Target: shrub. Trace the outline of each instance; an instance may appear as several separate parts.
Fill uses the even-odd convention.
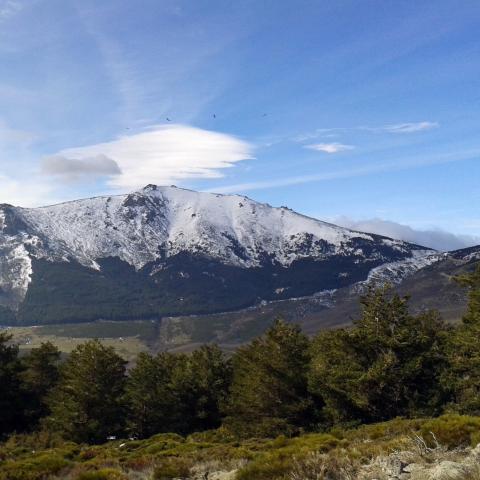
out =
[[[171,479],[188,477],[193,463],[193,461],[189,459],[176,457],[167,457],[169,458],[162,459],[159,464],[157,464],[154,470],[154,479],[157,480],[171,480]]]
[[[363,425],[352,430],[346,432],[347,438],[351,439],[364,438],[370,440],[375,440],[385,438],[390,438],[403,435],[411,435],[413,431],[417,431],[424,422],[421,420],[409,420],[401,418],[397,418],[386,422],[378,423],[367,425]]]
[[[292,457],[284,452],[278,451],[280,452],[272,452],[267,455],[263,455],[239,470],[237,474],[237,480],[271,480],[277,478],[282,478],[290,472],[292,464]]]
[[[234,441],[237,437],[230,431],[223,426],[219,428],[214,430],[208,430],[201,432],[196,432],[189,435],[187,439],[188,441],[199,442],[224,443],[228,443]]]
[[[51,476],[59,473],[71,464],[66,460],[56,453],[43,453],[20,461],[8,461],[2,466],[2,470],[0,473],[0,480],[42,480]]]
[[[127,480],[127,477],[121,471],[114,469],[106,468],[95,471],[81,472],[74,480]]]
[[[357,473],[360,466],[360,462],[345,455],[340,456],[321,454],[317,452],[313,452],[303,459],[293,461],[293,466],[289,476],[290,480],[317,480],[327,478],[330,480],[344,480],[357,478]]]
[[[435,437],[439,443],[450,448],[474,444],[478,441],[480,434],[480,417],[465,416],[456,414],[448,414],[435,419],[429,420],[424,423],[421,428],[422,435],[430,446],[435,446]]]
[[[327,452],[337,446],[340,441],[331,435],[325,434],[313,434],[291,439],[287,439],[283,435],[265,445],[268,449],[265,453],[261,453],[248,464],[244,467],[240,469],[237,475],[237,480],[270,480],[278,478],[283,478],[291,472],[295,461],[300,461],[306,458],[314,452]]]

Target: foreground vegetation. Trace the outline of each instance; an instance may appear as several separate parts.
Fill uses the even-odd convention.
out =
[[[89,480],[167,480],[179,478],[205,479],[270,480],[310,480],[387,479],[398,470],[399,459],[406,465],[414,466],[424,475],[416,478],[430,478],[425,472],[439,467],[445,459],[465,466],[465,476],[455,478],[467,480],[478,480],[480,473],[473,463],[477,456],[468,464],[469,447],[480,442],[480,418],[456,415],[447,415],[436,419],[396,420],[352,429],[334,429],[327,433],[312,433],[293,438],[282,436],[272,439],[253,439],[238,440],[224,429],[194,434],[185,437],[174,434],[158,434],[146,440],[118,440],[95,446],[67,442],[55,435],[44,433],[13,436],[0,447],[0,480],[40,480],[44,479]]]
[[[126,361],[111,348],[94,339],[78,345],[64,362],[57,348],[46,342],[22,358],[7,334],[0,333],[0,435],[6,440],[0,449],[0,479],[38,479],[51,477],[79,479],[124,478],[194,478],[194,472],[213,462],[227,479],[231,469],[237,479],[359,478],[376,458],[407,451],[433,464],[440,453],[480,442],[480,352],[480,269],[458,280],[469,288],[469,306],[462,323],[454,327],[447,324],[433,311],[411,315],[407,298],[401,298],[386,287],[371,290],[361,299],[362,313],[351,328],[325,331],[310,340],[295,326],[279,320],[262,336],[237,350],[230,359],[215,345],[205,345],[191,354],[138,354],[134,366],[127,373]],[[101,446],[107,439],[130,438]]]

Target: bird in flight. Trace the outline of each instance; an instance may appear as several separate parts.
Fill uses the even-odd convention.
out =
[[[171,122],[171,119],[168,117],[165,119],[169,122]]]

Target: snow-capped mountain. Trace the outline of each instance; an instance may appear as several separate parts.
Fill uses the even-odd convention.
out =
[[[298,214],[285,207],[277,208],[256,202],[244,196],[201,193],[178,188],[149,185],[141,190],[127,195],[97,197],[32,209],[0,205],[0,306],[0,319],[27,323],[141,316],[159,316],[165,313],[194,313],[242,307],[266,299],[286,298],[349,285],[366,280],[369,276],[382,277],[382,272],[401,278],[438,259],[435,252],[416,245],[371,234],[356,232]]]

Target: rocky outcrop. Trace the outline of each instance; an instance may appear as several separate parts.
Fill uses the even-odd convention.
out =
[[[427,449],[420,446],[419,450],[395,452],[389,455],[376,457],[371,463],[362,467],[358,473],[358,480],[480,480],[480,443],[475,449],[468,448],[449,451],[443,448]]]

